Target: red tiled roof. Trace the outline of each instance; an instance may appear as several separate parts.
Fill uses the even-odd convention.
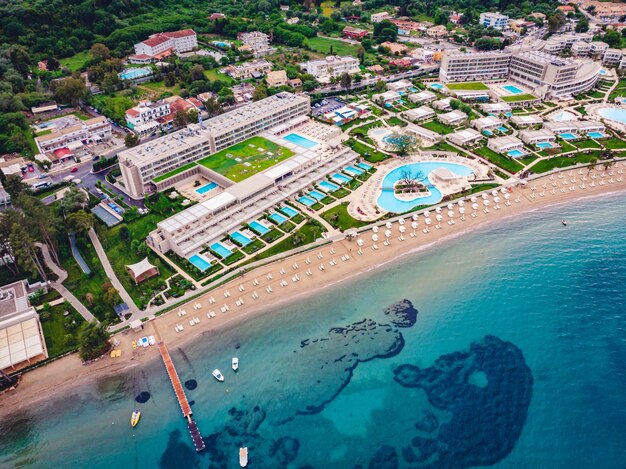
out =
[[[57,149],[52,152],[59,158],[65,158],[74,155],[72,151],[65,147],[59,149]]]
[[[144,54],[134,54],[129,56],[129,59],[136,59],[141,60],[150,59],[151,57],[150,55]]]
[[[150,47],[154,47],[158,45],[162,44],[170,40],[170,38],[162,34],[155,34],[146,40],[142,41],[142,43]]]
[[[191,29],[185,29],[183,30],[175,31],[171,32],[167,32],[161,33],[164,35],[171,38],[180,38],[184,37],[193,36],[197,34]]]
[[[140,115],[140,112],[135,109],[131,108],[126,111],[126,114],[132,117],[135,117]]]
[[[172,113],[172,114],[180,110],[185,110],[193,108],[193,105],[185,100],[181,98],[171,103],[170,104],[170,109]]]
[[[200,100],[197,99],[193,97],[191,97],[186,100],[186,101],[198,109],[203,106],[203,105]]]

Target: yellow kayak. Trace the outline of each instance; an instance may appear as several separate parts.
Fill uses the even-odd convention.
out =
[[[138,423],[140,419],[141,413],[140,411],[136,410],[132,414],[130,422],[132,427],[135,427]]]

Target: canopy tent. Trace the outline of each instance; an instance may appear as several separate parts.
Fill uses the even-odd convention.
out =
[[[148,261],[147,257],[141,261],[135,264],[125,266],[126,267],[136,284],[138,284],[147,279],[156,275],[159,275],[159,269]]]

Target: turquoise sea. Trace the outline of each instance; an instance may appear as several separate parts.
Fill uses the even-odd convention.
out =
[[[0,417],[0,467],[87,468],[238,467],[238,446],[249,446],[251,468],[458,468],[488,466],[503,468],[625,468],[626,456],[626,195],[616,195],[603,199],[585,200],[517,217],[446,242],[430,250],[408,255],[393,263],[239,325],[223,333],[203,335],[183,350],[169,348],[182,380],[188,382],[194,416],[206,440],[207,450],[198,456],[192,448],[187,429],[160,360],[127,374],[93,383],[30,410]],[[136,430],[129,427],[129,417],[134,408],[142,409],[142,418]],[[225,383],[217,383],[209,374],[216,366],[225,374]],[[406,300],[397,306],[403,314],[383,314],[387,306]],[[233,354],[241,360],[237,375],[229,369]],[[134,402],[139,393],[150,393],[146,403]]]

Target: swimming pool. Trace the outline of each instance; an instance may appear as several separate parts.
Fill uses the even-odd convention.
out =
[[[294,216],[298,215],[298,211],[287,205],[286,205],[279,208],[280,212],[281,212],[286,215],[290,218],[294,217]]]
[[[282,137],[283,139],[295,144],[304,148],[310,149],[314,148],[319,144],[298,134],[292,133]]]
[[[322,181],[317,185],[323,190],[327,192],[333,192],[339,189],[339,186],[336,185],[328,181]]]
[[[439,83],[433,83],[429,85],[429,87],[436,90],[440,90],[443,89],[443,85]]]
[[[249,223],[248,224],[250,228],[261,235],[263,235],[269,232],[270,230],[269,228],[265,226],[261,223],[258,221],[254,220]]]
[[[514,149],[507,152],[507,155],[514,158],[521,157],[525,155],[526,154],[522,151],[518,149]]]
[[[286,218],[282,215],[276,212],[274,212],[268,216],[273,221],[279,225],[287,221],[287,218]]]
[[[363,170],[359,169],[356,168],[352,166],[349,166],[345,168],[344,167],[344,171],[353,176],[359,176],[363,174]]]
[[[456,174],[464,176],[469,176],[473,174],[473,170],[466,166],[454,163],[434,162],[423,162],[403,165],[393,170],[384,177],[382,184],[382,191],[377,200],[377,204],[383,209],[389,212],[396,213],[403,213],[408,211],[419,205],[431,205],[442,201],[442,195],[440,191],[429,183],[428,176],[434,170],[440,168],[444,168]],[[396,197],[393,187],[402,177],[406,170],[412,173],[422,172],[423,176],[422,181],[427,184],[430,190],[430,194],[423,197],[417,197],[412,200],[401,200]]]
[[[506,85],[508,86],[503,86],[503,90],[504,89],[510,93],[513,94],[520,94],[524,91],[515,86],[511,85]]]
[[[372,167],[372,166],[366,163],[357,163],[357,166],[367,171],[368,171],[373,168]]]
[[[597,112],[603,117],[626,125],[626,109],[612,108],[602,108]]]
[[[244,247],[252,242],[252,240],[240,232],[236,231],[232,233],[231,232],[230,236],[232,239]]]
[[[329,177],[332,179],[332,180],[341,184],[347,183],[351,181],[353,179],[349,177],[339,173],[336,173]]]
[[[492,136],[493,134],[493,132],[489,130],[486,129],[482,131],[483,134],[487,136]]]
[[[551,148],[553,147],[552,143],[548,142],[540,142],[536,143],[536,146],[542,149]]]
[[[503,114],[507,117],[511,117],[513,116],[512,112],[506,112]]]
[[[140,78],[148,76],[152,74],[152,70],[148,68],[131,68],[123,71],[119,75],[122,80],[131,80]]]
[[[188,259],[191,264],[192,264],[202,272],[206,271],[207,269],[211,267],[211,263],[201,254],[195,254]]]
[[[497,128],[497,130],[503,133],[507,133],[509,131],[506,127],[502,126],[501,126]]]
[[[211,244],[210,249],[220,256],[221,258],[225,258],[231,255],[232,251],[220,242],[216,242],[216,243]]]
[[[214,41],[211,43],[221,48],[226,48],[230,47],[230,44],[225,42],[219,41]]]
[[[595,132],[589,132],[587,135],[588,137],[596,139],[604,138],[605,136],[606,135],[601,132],[597,132],[593,131]]]
[[[575,134],[569,133],[562,133],[558,135],[565,140],[574,140],[578,138]]]
[[[315,199],[320,200],[324,199],[327,196],[319,191],[313,190],[308,193],[308,195],[311,197]]]
[[[308,207],[310,207],[316,203],[316,200],[310,197],[306,196],[301,196],[303,197],[298,198],[298,202]]]
[[[203,195],[219,186],[214,182],[209,183],[194,190],[198,193],[198,194]]]
[[[373,134],[376,135],[383,135],[389,133],[390,131],[384,128],[380,128],[372,131]]]

